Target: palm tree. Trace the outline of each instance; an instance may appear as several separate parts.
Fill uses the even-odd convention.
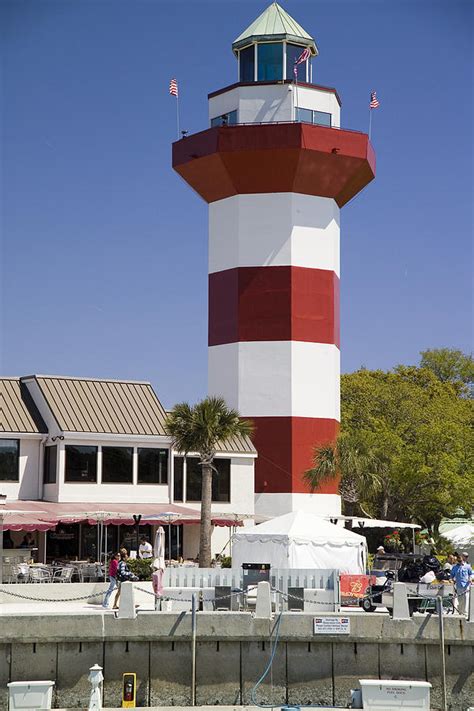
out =
[[[198,453],[202,470],[201,509],[199,567],[210,567],[211,561],[211,518],[212,480],[213,462],[220,443],[221,447],[228,438],[251,435],[253,431],[253,424],[249,421],[240,419],[238,412],[228,407],[222,397],[208,397],[191,407],[188,403],[176,404],[167,417],[165,425],[166,430],[172,438],[173,447],[185,456],[190,452]]]
[[[380,480],[373,461],[373,457],[357,444],[351,437],[340,434],[336,442],[322,445],[315,447],[313,455],[313,467],[304,474],[305,480],[309,485],[312,492],[323,483],[340,475],[340,493],[343,500],[346,504],[349,515],[354,515],[357,504],[364,514],[369,515],[364,511],[362,502],[376,489],[380,487]]]

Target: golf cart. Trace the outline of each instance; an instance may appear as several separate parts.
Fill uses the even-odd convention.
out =
[[[368,586],[366,597],[362,598],[360,604],[364,611],[372,612],[381,606],[390,608],[390,598],[386,593],[391,593],[394,582],[403,582],[409,584],[408,599],[410,614],[417,610],[420,602],[420,597],[418,589],[420,579],[427,571],[432,570],[438,580],[443,580],[443,571],[441,571],[439,561],[433,556],[414,554],[404,554],[395,553],[391,554],[376,555],[370,575],[375,578],[375,582]]]

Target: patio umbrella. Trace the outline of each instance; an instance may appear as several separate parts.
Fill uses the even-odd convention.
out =
[[[149,523],[155,520],[160,522],[167,521],[168,529],[168,551],[169,563],[171,566],[171,525],[181,518],[185,518],[174,512],[164,512],[159,514],[153,515],[148,515],[144,517]],[[163,558],[164,556],[165,543],[163,538]],[[164,530],[161,525],[160,527],[163,531],[164,535]],[[156,536],[155,538],[155,546],[156,544]],[[178,548],[179,546],[179,539],[178,541]]]
[[[154,542],[154,549],[155,564],[160,570],[164,570],[165,566],[165,532],[163,527],[159,526],[156,532]]]

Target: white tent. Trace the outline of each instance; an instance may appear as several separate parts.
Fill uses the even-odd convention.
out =
[[[365,573],[367,557],[367,546],[365,537],[329,522],[313,514],[298,511],[283,515],[256,526],[241,528],[232,538],[232,568],[240,568],[243,563],[270,563],[274,568],[327,569],[337,569],[344,573]]]

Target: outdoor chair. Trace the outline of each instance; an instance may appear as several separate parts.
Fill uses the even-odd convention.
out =
[[[39,567],[35,568],[36,567],[29,567],[29,578],[28,582],[33,583],[42,583],[51,582],[51,572],[47,569]]]
[[[29,569],[27,564],[23,564],[12,564],[10,571],[9,580],[10,583],[26,583],[29,578]]]
[[[73,566],[66,566],[61,568],[57,569],[53,572],[52,581],[54,583],[63,583],[72,581],[72,577],[75,571]]]
[[[99,578],[97,565],[94,563],[82,565],[79,571],[80,577],[80,582],[96,582]]]

